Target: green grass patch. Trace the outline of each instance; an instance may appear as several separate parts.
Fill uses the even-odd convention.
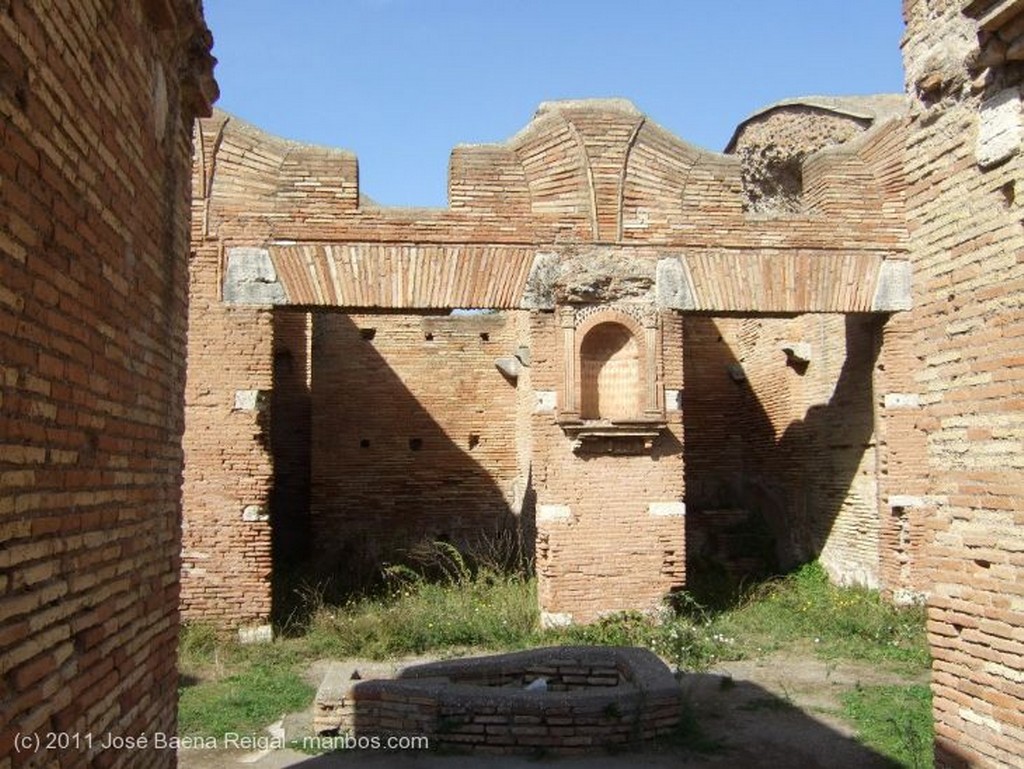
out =
[[[280,668],[261,664],[247,668],[225,678],[182,687],[179,692],[179,735],[220,737],[229,732],[242,734],[261,733],[263,728],[286,713],[301,710],[309,706],[314,693],[313,688],[294,670],[287,667]]]
[[[341,607],[324,606],[314,614],[305,635],[309,651],[316,656],[361,656],[377,659],[456,648],[479,647],[494,649],[523,648],[534,639],[538,615],[534,580],[487,573],[453,583],[442,584],[414,581],[402,585],[385,597],[358,600]]]
[[[635,612],[617,613],[588,626],[551,631],[544,636],[548,642],[646,646],[682,669],[703,670],[722,660],[758,657],[785,647],[806,646],[825,659],[844,659],[877,662],[905,673],[925,672],[930,664],[923,607],[895,607],[884,601],[877,591],[833,586],[821,565],[812,562],[790,575],[761,584],[724,608],[706,609],[685,593],[673,597],[674,610],[657,620]]]
[[[890,758],[893,767],[909,769],[925,769],[933,766],[933,728],[931,710],[931,693],[929,687],[924,685],[907,686],[884,686],[858,687],[845,694],[842,700],[844,715],[855,725],[861,742]]]
[[[179,735],[220,737],[229,731],[241,734],[261,733],[263,728],[286,713],[304,709],[312,700],[314,690],[302,677],[301,672],[308,659],[298,646],[278,643],[245,646],[225,641],[206,625],[183,627],[179,650]]]
[[[930,665],[923,607],[895,607],[884,601],[877,591],[862,588],[840,587],[831,584],[819,563],[811,563],[786,577],[761,585],[741,600],[735,608],[724,611],[710,622],[719,637],[731,639],[731,649],[722,649],[723,653],[749,657],[797,643],[811,644],[822,657],[877,662],[908,672],[923,671]]]

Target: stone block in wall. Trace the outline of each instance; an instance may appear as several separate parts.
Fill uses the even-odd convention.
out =
[[[1021,93],[1019,88],[1014,87],[1001,90],[985,99],[982,103],[979,115],[978,135],[975,150],[977,163],[981,168],[986,169],[1008,160],[1018,152],[1022,141],[1021,100]]]
[[[527,281],[521,304],[522,308],[536,310],[552,310],[555,306],[554,286],[559,273],[559,259],[557,254],[549,253],[538,253],[535,257]]]
[[[260,248],[236,247],[228,250],[223,289],[223,300],[230,304],[257,305],[269,305],[286,304],[289,300],[279,279],[268,250]]]
[[[915,393],[894,393],[886,393],[884,397],[884,406],[886,410],[909,409],[916,409],[920,407],[920,396]]]
[[[912,268],[910,262],[902,260],[884,260],[880,266],[872,302],[872,310],[879,312],[907,311],[912,309]]]
[[[648,511],[649,515],[666,517],[673,516],[684,516],[686,512],[686,507],[684,502],[678,501],[670,502],[652,502],[648,504]]]
[[[239,643],[246,645],[264,643],[269,643],[273,641],[273,631],[271,625],[258,625],[260,626],[242,627],[238,629],[238,635]]]
[[[572,513],[570,507],[566,505],[548,504],[542,504],[537,506],[536,519],[538,523],[564,522],[568,522],[572,520]]]
[[[269,401],[267,392],[260,390],[236,390],[234,396],[234,401],[233,410],[238,411],[262,411],[266,406]]]
[[[683,260],[678,257],[670,257],[658,260],[656,271],[656,294],[658,307],[665,309],[688,310],[695,309],[697,305],[693,285]]]
[[[665,407],[667,411],[678,411],[682,409],[682,390],[676,389],[671,389],[665,388]]]
[[[536,401],[534,413],[551,413],[555,411],[557,399],[555,391],[535,391]]]
[[[247,505],[242,512],[242,522],[264,522],[269,520],[269,515],[264,507],[260,505]]]

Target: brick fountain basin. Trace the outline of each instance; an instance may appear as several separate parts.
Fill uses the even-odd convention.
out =
[[[339,666],[329,671],[317,694],[314,725],[318,734],[349,733],[355,736],[429,736],[431,746],[456,746],[480,752],[522,752],[581,753],[618,745],[637,744],[673,730],[678,723],[681,700],[680,687],[668,667],[649,650],[631,647],[576,646],[547,648],[416,665],[401,670],[393,679],[350,680]]]

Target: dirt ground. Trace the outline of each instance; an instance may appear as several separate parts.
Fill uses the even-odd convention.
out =
[[[694,769],[886,769],[891,766],[886,759],[858,743],[850,726],[839,717],[841,694],[857,685],[921,683],[927,679],[906,679],[868,664],[825,662],[808,653],[788,651],[753,660],[722,663],[712,672],[686,675],[680,682],[695,710],[704,737],[712,745],[703,753],[672,744],[662,744],[637,752],[558,758],[453,755],[423,751],[349,751],[314,757],[291,750],[277,750],[254,753],[192,749],[179,751],[179,766],[183,769],[222,769],[233,766],[261,769],[342,769],[355,766],[373,769],[468,769],[484,765],[498,769],[514,769],[552,765],[562,769],[665,769],[683,766]],[[290,715],[284,722],[290,733],[300,733],[311,721],[310,713]],[[318,683],[325,665],[313,665],[309,677]]]

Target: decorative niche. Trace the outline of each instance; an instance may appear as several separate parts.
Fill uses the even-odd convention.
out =
[[[557,422],[573,442],[573,450],[579,453],[603,453],[636,454],[650,451],[656,438],[666,426],[661,377],[661,336],[658,312],[653,308],[625,305],[589,305],[581,307],[560,307],[558,316],[563,335],[563,383]]]

